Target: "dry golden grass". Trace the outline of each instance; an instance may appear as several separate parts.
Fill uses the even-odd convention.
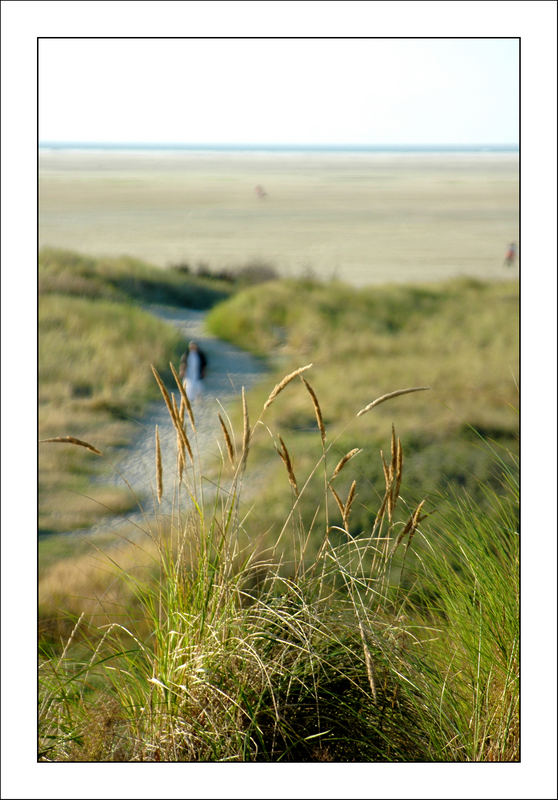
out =
[[[345,503],[343,514],[343,521],[345,529],[348,530],[348,523],[352,505],[355,498],[356,485],[358,485],[354,479],[350,487],[346,502]]]
[[[220,413],[219,412],[218,417],[223,433],[227,451],[230,463],[233,468],[235,464],[235,448],[228,429]]]
[[[179,434],[177,432],[177,442],[178,464],[178,469],[179,481],[182,481],[185,465],[185,453],[186,453],[184,444]]]
[[[243,433],[242,454],[240,464],[240,469],[244,468],[248,455],[250,443],[251,433],[247,403],[245,390],[242,386],[242,398],[243,420]]]
[[[292,380],[308,369],[312,367],[312,363],[295,370],[284,377],[274,388],[264,404],[263,409],[265,411],[273,403],[276,398]]]
[[[374,677],[372,660],[362,624],[361,620],[359,618],[359,630],[362,642],[363,648],[368,679],[372,695],[375,702],[377,701],[376,687]]]
[[[72,436],[65,436],[61,437],[55,437],[43,439],[39,440],[40,443],[68,443],[83,447],[94,453],[98,455],[102,455],[102,451],[101,451],[94,446],[82,440],[76,438]]]
[[[421,515],[420,513],[426,500],[422,500],[417,506],[410,516],[404,528],[398,535],[394,544],[393,551],[394,553],[404,537],[408,535],[407,550],[418,526],[429,514]]]
[[[161,503],[163,492],[163,473],[161,452],[159,434],[158,425],[156,425],[155,439],[156,445],[156,487],[158,503]]]
[[[330,483],[329,488],[333,495],[342,516],[344,530],[349,532],[349,519],[353,502],[356,495],[356,489],[357,483],[354,479],[350,487],[346,501],[344,503],[335,488]]]
[[[360,410],[357,414],[359,417],[368,412],[373,408],[390,399],[406,394],[419,391],[425,391],[430,389],[430,387],[414,387],[394,391],[381,396]]]
[[[331,484],[329,484],[329,488],[333,495],[337,505],[340,511],[342,516],[344,515],[344,511],[345,507],[343,502],[341,498],[335,489]]]
[[[179,377],[172,362],[168,362],[181,396],[181,410],[184,405],[187,410],[192,429],[194,433],[196,432],[195,419],[192,407],[182,382]],[[180,422],[183,423],[183,411],[180,416]]]
[[[286,468],[289,481],[294,491],[295,496],[299,497],[299,491],[290,455],[283,439],[280,435],[279,438],[281,447],[276,449]]]
[[[158,556],[156,545],[146,537],[140,546],[124,542],[102,552],[93,548],[87,554],[58,560],[43,571],[38,582],[39,629],[43,631],[66,631],[76,618],[83,614],[89,619],[100,625],[129,614],[134,593],[132,583],[122,579],[125,573],[141,580],[150,574],[157,562]]]
[[[322,445],[325,445],[326,436],[326,432],[320,405],[316,393],[312,387],[301,374],[301,380],[306,388],[311,397],[316,417],[316,418],[322,441]]]
[[[187,451],[193,462],[193,453],[189,439],[180,420],[179,411],[173,398],[172,400],[158,372],[152,364],[151,368],[164,400],[171,420],[183,445]]]
[[[170,417],[175,427],[178,427],[178,423],[170,396],[156,368],[151,364],[151,369],[164,400]]]
[[[349,461],[356,455],[361,452],[361,448],[353,448],[342,457],[337,464],[333,472],[330,480],[332,480],[337,477],[337,476]]]

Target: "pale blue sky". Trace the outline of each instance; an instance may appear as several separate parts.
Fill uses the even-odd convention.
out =
[[[39,51],[39,113],[40,141],[200,143],[357,144],[517,144],[519,110],[518,39],[228,39],[41,39]]]

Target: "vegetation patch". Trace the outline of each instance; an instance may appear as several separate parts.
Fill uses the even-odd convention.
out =
[[[115,258],[97,258],[83,255],[70,251],[44,247],[39,254],[39,295],[52,293],[85,297],[92,299],[110,299],[124,302],[137,301],[145,303],[156,303],[178,305],[199,309],[205,309],[230,295],[231,288],[227,281],[217,279],[208,274],[202,275],[187,274],[180,270],[164,269],[151,266],[139,260],[126,256]]]
[[[109,453],[129,442],[134,430],[133,425],[156,394],[149,365],[153,362],[167,375],[169,361],[177,358],[183,343],[175,329],[142,310],[140,303],[169,303],[202,309],[231,293],[222,281],[183,275],[149,266],[129,258],[97,259],[62,250],[44,249],[39,256],[39,439],[70,435],[86,441],[95,441],[100,450]],[[106,514],[118,514],[136,505],[136,500],[129,492],[103,484],[102,479],[108,468],[91,452],[61,443],[54,446],[41,444],[39,451],[39,533],[50,534],[90,526]]]
[[[320,455],[311,471],[322,475],[322,504],[332,508],[326,523],[307,528],[297,510],[313,500],[291,473],[300,451],[289,451],[281,434],[269,426],[271,413],[309,370],[297,369],[278,382],[257,415],[244,399],[242,429],[221,428],[224,437],[241,443],[223,463],[213,499],[204,501],[204,477],[197,462],[186,455],[183,433],[195,440],[195,429],[181,412],[170,413],[184,467],[175,477],[180,506],[171,525],[155,519],[138,542],[74,569],[73,622],[57,648],[61,628],[47,628],[40,660],[40,761],[390,761],[518,761],[518,557],[516,464],[500,463],[504,478],[497,492],[485,486],[487,509],[463,497],[452,496],[453,512],[436,518],[436,507],[422,501],[411,508],[404,499],[403,444],[393,429],[388,453],[380,458],[384,481],[374,486],[378,494],[373,527],[354,532],[349,524],[355,491],[374,505],[374,496],[352,476],[361,452],[350,451],[333,466],[332,444],[318,394],[306,393],[315,414]],[[250,527],[241,502],[247,468],[256,444],[266,447],[280,452],[292,501],[282,509],[281,530],[271,546]],[[61,594],[53,601],[62,565],[55,565],[44,577],[40,589],[44,605],[66,602]],[[352,481],[348,495],[338,486],[341,477]],[[307,545],[312,536],[320,545],[310,557]]]
[[[361,290],[310,281],[267,281],[240,291],[209,314],[212,331],[266,357],[271,373],[229,418],[215,415],[215,433],[222,443],[223,461],[203,469],[197,458],[196,419],[187,414],[184,400],[168,410],[176,433],[176,471],[163,475],[160,453],[152,466],[158,482],[175,486],[173,517],[155,515],[111,548],[81,546],[72,558],[61,558],[57,538],[40,574],[39,759],[43,761],[464,761],[517,761],[519,757],[519,655],[517,400],[517,285],[462,281],[424,287],[392,286]],[[74,440],[41,444],[45,530],[67,509],[56,492],[71,484],[76,496],[110,457],[110,447],[127,440],[127,422],[157,390],[148,364],[155,364],[158,388],[181,393],[179,381],[165,369],[179,345],[175,332],[119,297],[123,284],[99,282],[94,272],[81,278],[95,285],[95,302],[75,292],[45,291],[40,300],[41,347],[40,404],[41,439],[74,436]]]
[[[482,508],[485,498],[480,485],[498,486],[502,468],[480,438],[497,445],[505,461],[518,453],[517,377],[518,373],[518,288],[516,282],[489,284],[468,278],[424,286],[400,285],[354,289],[344,285],[307,280],[274,282],[245,290],[209,311],[208,326],[216,334],[267,358],[273,380],[301,363],[312,362],[311,383],[318,396],[328,398],[324,413],[329,435],[337,439],[331,456],[338,459],[355,446],[370,451],[390,449],[388,433],[393,422],[405,440],[406,498],[411,504],[426,494],[433,498],[456,488],[469,494]],[[315,419],[303,385],[291,389],[288,402],[270,408],[270,419],[282,430],[287,447],[301,450],[293,469],[305,477],[319,454]],[[266,501],[256,503],[251,513],[256,527],[269,526],[271,540],[275,534],[274,515],[290,501],[279,461],[272,469],[265,451],[256,443],[249,474],[256,480],[265,471],[266,479],[260,490]],[[363,416],[352,435],[345,430],[347,406],[358,409],[391,389],[428,385],[431,390],[411,398],[401,396]],[[372,488],[382,481],[382,464],[364,454],[354,461],[359,479]],[[373,523],[373,513],[356,497],[352,518],[355,531]],[[321,489],[319,481],[312,480],[305,491],[313,496],[312,513],[319,505],[318,520],[322,521],[326,511],[319,501]],[[265,401],[265,388],[251,390],[250,400],[257,405]]]

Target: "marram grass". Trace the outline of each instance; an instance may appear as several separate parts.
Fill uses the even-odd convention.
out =
[[[80,613],[59,653],[45,650],[40,661],[39,758],[44,761],[509,761],[518,760],[518,610],[516,500],[512,470],[508,468],[502,494],[492,496],[493,515],[487,514],[456,496],[453,515],[423,527],[432,500],[409,509],[401,498],[403,450],[393,429],[391,463],[384,461],[385,487],[372,528],[349,533],[348,518],[357,497],[364,502],[354,478],[346,494],[332,486],[341,470],[349,472],[358,448],[348,451],[327,480],[326,458],[335,441],[317,421],[323,454],[308,474],[294,476],[294,457],[279,434],[271,433],[293,489],[292,504],[274,546],[264,547],[265,537],[251,528],[249,506],[242,502],[250,444],[264,431],[263,412],[305,367],[295,371],[275,387],[253,426],[244,392],[241,456],[231,447],[234,437],[220,416],[215,430],[223,437],[233,472],[203,494],[199,463],[188,461],[177,474],[179,504],[169,525],[156,518],[133,545],[105,553],[112,580],[126,588],[98,625],[94,607]],[[325,527],[304,528],[299,513],[309,484],[320,468],[324,469],[324,505],[331,492],[339,509],[327,511]],[[177,433],[177,453],[183,452],[183,419],[159,375],[155,374]],[[317,557],[308,558],[308,538],[318,538]],[[304,391],[317,415],[318,399],[305,382]],[[157,446],[154,468],[158,475],[161,452]],[[131,567],[135,550],[140,570]]]

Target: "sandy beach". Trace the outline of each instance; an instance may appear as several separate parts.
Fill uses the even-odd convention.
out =
[[[202,263],[212,268],[240,266],[256,258],[272,264],[284,275],[300,275],[310,270],[321,277],[335,276],[354,285],[400,281],[422,282],[460,275],[494,279],[511,277],[503,262],[508,243],[518,239],[518,156],[514,153],[300,153],[286,152],[74,151],[40,150],[39,245],[63,247],[95,255],[132,255],[164,268],[184,261],[195,268]],[[267,196],[259,197],[254,187],[262,185]]]

